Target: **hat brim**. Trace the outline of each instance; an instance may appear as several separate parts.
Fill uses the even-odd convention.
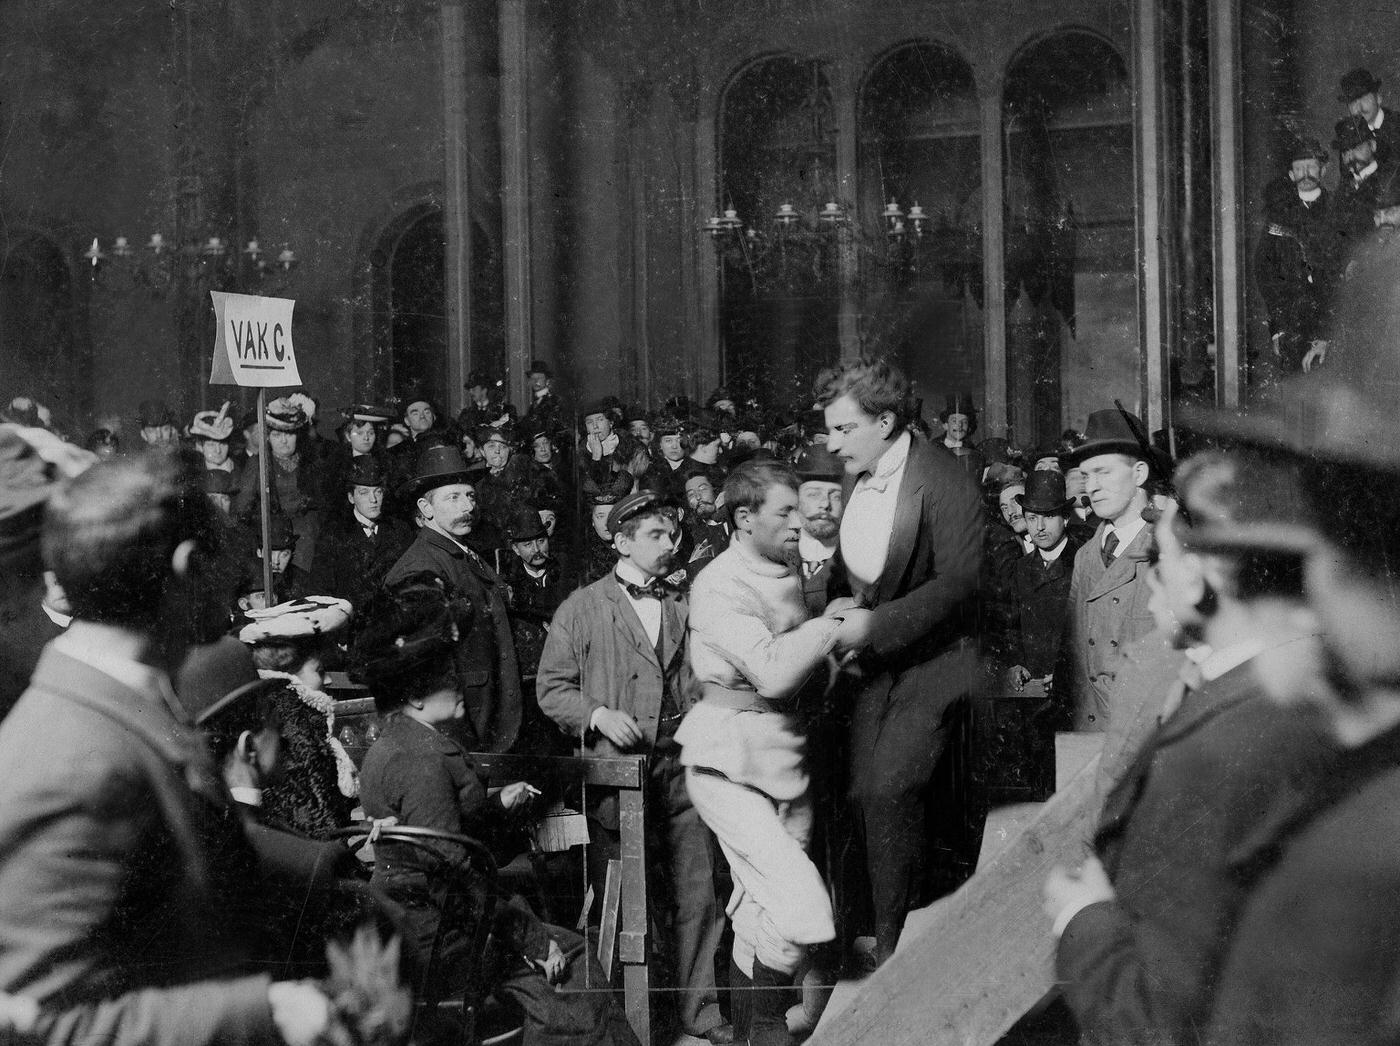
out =
[[[1151,459],[1140,444],[1135,440],[1115,438],[1091,441],[1074,448],[1062,456],[1063,460],[1073,467],[1077,467],[1090,458],[1106,454],[1125,454],[1151,464]]]
[[[1033,512],[1039,515],[1066,515],[1073,509],[1075,502],[1073,498],[1067,498],[1063,503],[1037,503],[1033,505],[1026,503],[1024,495],[1019,495],[1015,498],[1024,512]]]
[[[411,478],[402,485],[404,493],[415,498],[421,497],[432,489],[457,483],[464,483],[475,486],[476,476],[481,471],[461,470],[437,476],[419,477]]]
[[[253,680],[240,686],[197,714],[194,718],[195,725],[200,726],[230,707],[244,700],[258,696],[285,684],[285,680],[275,678]]]

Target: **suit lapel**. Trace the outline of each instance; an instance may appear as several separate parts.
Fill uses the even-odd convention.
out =
[[[664,671],[670,667],[682,645],[682,638],[685,626],[681,611],[680,599],[675,595],[668,595],[662,602],[663,615],[662,650],[661,667]]]
[[[1098,598],[1132,580],[1136,575],[1137,563],[1145,557],[1147,547],[1152,537],[1150,526],[1144,526],[1127,546],[1104,571],[1092,587],[1087,598],[1091,600]],[[1101,558],[1102,536],[1098,533],[1092,554]]]
[[[611,573],[599,581],[604,600],[611,608],[616,627],[624,631],[631,636],[637,649],[655,664],[657,657],[656,652],[637,613]],[[667,635],[672,629],[663,628],[663,642],[667,642]]]
[[[911,434],[909,452],[903,469],[886,559],[877,590],[878,603],[882,604],[893,598],[906,572],[909,560],[916,546],[921,515],[922,495],[926,477],[922,466],[924,445]]]

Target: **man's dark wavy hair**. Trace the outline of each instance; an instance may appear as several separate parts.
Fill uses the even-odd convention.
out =
[[[820,372],[814,383],[813,392],[817,406],[824,408],[843,395],[849,395],[864,412],[871,415],[878,415],[886,411],[893,412],[901,426],[907,422],[910,393],[910,383],[901,369],[884,358],[863,358],[841,363]]]

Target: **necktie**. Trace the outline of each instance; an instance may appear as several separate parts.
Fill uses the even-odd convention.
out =
[[[1113,562],[1115,553],[1119,544],[1119,540],[1116,531],[1110,530],[1106,539],[1101,549],[1101,555],[1103,564],[1106,568],[1111,566]]]
[[[377,533],[377,525],[371,525],[364,528],[364,532],[367,538],[373,540]]]

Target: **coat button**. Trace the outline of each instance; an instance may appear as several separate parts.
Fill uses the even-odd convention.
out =
[[[1110,646],[1115,648],[1119,645],[1117,640],[1110,640]]]
[[[1112,597],[1112,602],[1115,606],[1120,603],[1120,598],[1115,596],[1116,597]]]
[[[1088,640],[1088,645],[1091,646],[1095,645],[1095,640],[1092,636]]]
[[[1089,722],[1096,722],[1096,717],[1093,713],[1089,713],[1087,718]]]

